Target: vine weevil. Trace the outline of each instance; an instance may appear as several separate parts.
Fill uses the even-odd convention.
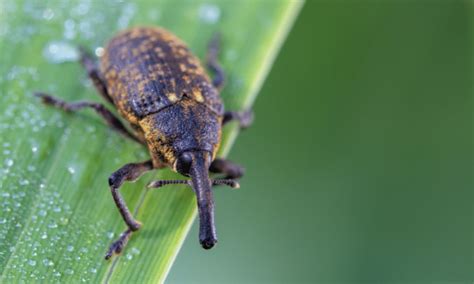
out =
[[[215,157],[220,144],[222,125],[232,120],[239,120],[241,127],[248,127],[253,119],[251,111],[237,112],[225,112],[219,94],[224,82],[224,73],[217,61],[219,39],[217,35],[209,44],[207,58],[207,66],[216,74],[211,82],[200,62],[180,39],[164,29],[156,27],[136,27],[121,32],[110,40],[101,59],[100,70],[96,65],[93,58],[81,48],[81,62],[101,96],[115,107],[120,115],[129,123],[133,131],[128,130],[120,120],[102,104],[93,102],[77,102],[69,103],[44,93],[35,93],[45,103],[70,112],[86,108],[94,109],[111,128],[131,139],[148,147],[151,159],[143,162],[126,164],[110,176],[109,183],[113,198],[128,228],[121,235],[110,247],[105,257],[107,259],[123,250],[132,233],[140,229],[141,225],[132,215],[119,192],[120,186],[126,181],[134,181],[147,171],[169,167],[182,175],[190,177],[190,180],[163,180],[151,182],[148,186],[154,188],[169,184],[186,184],[191,185],[196,195],[200,222],[199,240],[203,248],[211,249],[217,241],[214,219],[214,204],[211,186],[221,184],[238,188],[238,183],[234,180],[242,176],[244,169],[226,160]],[[211,180],[208,171],[225,175],[224,179]]]

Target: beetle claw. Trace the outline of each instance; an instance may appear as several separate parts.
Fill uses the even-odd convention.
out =
[[[111,244],[105,256],[105,260],[109,260],[114,254],[120,254],[128,242],[129,239],[132,232],[132,230],[131,229],[127,229],[120,237],[120,238]]]
[[[46,104],[51,104],[55,101],[53,97],[45,93],[37,92],[36,91],[33,95],[41,99],[42,102]]]
[[[243,129],[247,128],[252,124],[254,119],[254,115],[252,110],[248,110],[243,112],[242,112],[239,117],[240,123],[240,127]]]

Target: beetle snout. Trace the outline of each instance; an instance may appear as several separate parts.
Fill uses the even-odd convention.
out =
[[[208,238],[204,239],[200,239],[200,242],[203,248],[207,250],[207,249],[211,249],[217,242],[217,239],[213,238]]]

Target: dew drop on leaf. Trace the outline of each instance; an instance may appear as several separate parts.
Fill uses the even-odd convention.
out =
[[[14,162],[12,159],[7,159],[5,160],[5,164],[8,168],[9,167],[13,166]]]
[[[43,11],[42,18],[48,21],[53,19],[54,17],[54,12],[53,10],[48,8]]]
[[[221,13],[221,11],[219,7],[215,5],[209,4],[205,4],[201,5],[198,12],[199,14],[199,18],[203,21],[207,23],[213,24],[219,21]]]
[[[47,266],[53,266],[54,265],[53,261],[52,261],[48,259],[44,259],[43,262],[44,265]]]
[[[70,174],[73,175],[75,172],[75,168],[71,166],[70,165],[67,169]]]
[[[55,223],[50,223],[48,226],[48,228],[53,229],[58,227],[59,226]]]
[[[99,57],[103,56],[105,51],[103,47],[98,47],[94,50],[96,51],[94,52],[97,57]]]
[[[65,41],[51,41],[44,47],[43,51],[43,55],[48,62],[53,63],[58,63],[78,61],[79,57],[79,52],[77,48],[72,44]]]
[[[74,270],[68,268],[68,269],[65,270],[64,273],[70,275],[74,274]]]

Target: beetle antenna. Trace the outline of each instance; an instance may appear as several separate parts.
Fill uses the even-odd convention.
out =
[[[147,188],[159,188],[166,185],[181,184],[183,184],[190,185],[191,187],[190,180],[156,180],[158,181],[153,181],[149,183],[148,182]]]
[[[147,184],[147,188],[159,188],[167,185],[184,184],[191,186],[191,180],[156,180],[158,181],[153,181]],[[215,180],[211,180],[213,186],[225,185],[231,187],[231,188],[236,189],[240,188],[240,184],[235,180],[231,179],[213,179]]]
[[[216,179],[211,181],[213,186],[222,185],[226,185],[234,189],[236,189],[240,188],[240,184],[235,180],[231,179]]]

